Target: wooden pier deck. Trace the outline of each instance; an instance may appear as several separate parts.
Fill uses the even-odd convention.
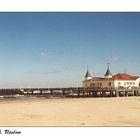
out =
[[[105,88],[85,88],[81,87],[75,88],[77,87],[72,87],[70,88],[37,88],[32,88],[14,89],[0,89],[0,96],[5,95],[26,95],[39,96],[43,96],[50,97],[48,96],[57,97],[73,97],[71,98],[78,97],[115,97],[132,96],[140,96],[140,88],[128,89],[123,89]]]

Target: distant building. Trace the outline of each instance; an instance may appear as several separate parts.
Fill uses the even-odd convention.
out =
[[[136,88],[140,87],[140,78],[139,76],[135,76],[127,74],[126,72],[122,73],[120,73],[113,75],[112,74],[109,68],[109,64],[106,72],[104,76],[106,77],[101,77],[91,76],[91,75],[88,70],[87,68],[87,72],[85,76],[85,80],[83,82],[83,87],[88,88],[88,87],[101,88],[126,88],[130,89],[132,88]]]

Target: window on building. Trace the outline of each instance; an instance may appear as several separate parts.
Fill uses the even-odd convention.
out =
[[[110,83],[109,81],[108,86],[111,86],[111,82]]]
[[[135,82],[133,82],[133,85],[135,85]]]
[[[118,86],[121,86],[121,82],[118,82]]]
[[[130,85],[132,85],[132,82],[130,82]]]
[[[129,82],[127,82],[127,85],[129,85]]]
[[[100,87],[102,87],[102,83],[100,83]]]

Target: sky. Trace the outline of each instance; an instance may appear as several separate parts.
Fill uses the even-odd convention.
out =
[[[82,82],[88,67],[90,73],[95,76],[103,76],[106,71],[108,61],[110,64],[110,71],[114,74],[122,72],[126,69],[127,74],[140,75],[140,54],[139,56],[140,48],[140,13],[72,13],[0,13],[0,88],[11,88],[34,87],[63,87],[82,86]]]

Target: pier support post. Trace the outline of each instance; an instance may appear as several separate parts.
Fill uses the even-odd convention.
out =
[[[128,97],[128,93],[129,92],[125,91],[125,96]]]
[[[135,91],[133,91],[133,96],[135,96]]]
[[[101,96],[104,97],[104,92],[100,92]]]
[[[42,94],[42,90],[40,90],[40,94]]]
[[[97,96],[97,91],[94,91],[94,94],[96,98]]]
[[[53,93],[53,90],[50,90],[52,96]]]
[[[100,93],[102,93],[102,97],[106,97],[106,92],[104,91],[102,92]]]
[[[62,90],[62,93],[64,97],[65,95],[65,90]]]
[[[92,97],[94,97],[94,91],[92,91]]]
[[[85,97],[85,93],[86,91],[84,89],[83,94],[84,98]]]
[[[134,96],[137,96],[138,91],[134,91]]]
[[[119,97],[119,93],[120,92],[116,91],[116,97]]]
[[[92,91],[92,96],[95,97],[95,91]]]
[[[124,90],[123,95],[125,98],[125,92]]]
[[[77,91],[78,94],[78,97],[80,97],[80,91],[78,89],[78,93]]]
[[[110,97],[113,97],[113,91],[111,89],[110,93]]]

